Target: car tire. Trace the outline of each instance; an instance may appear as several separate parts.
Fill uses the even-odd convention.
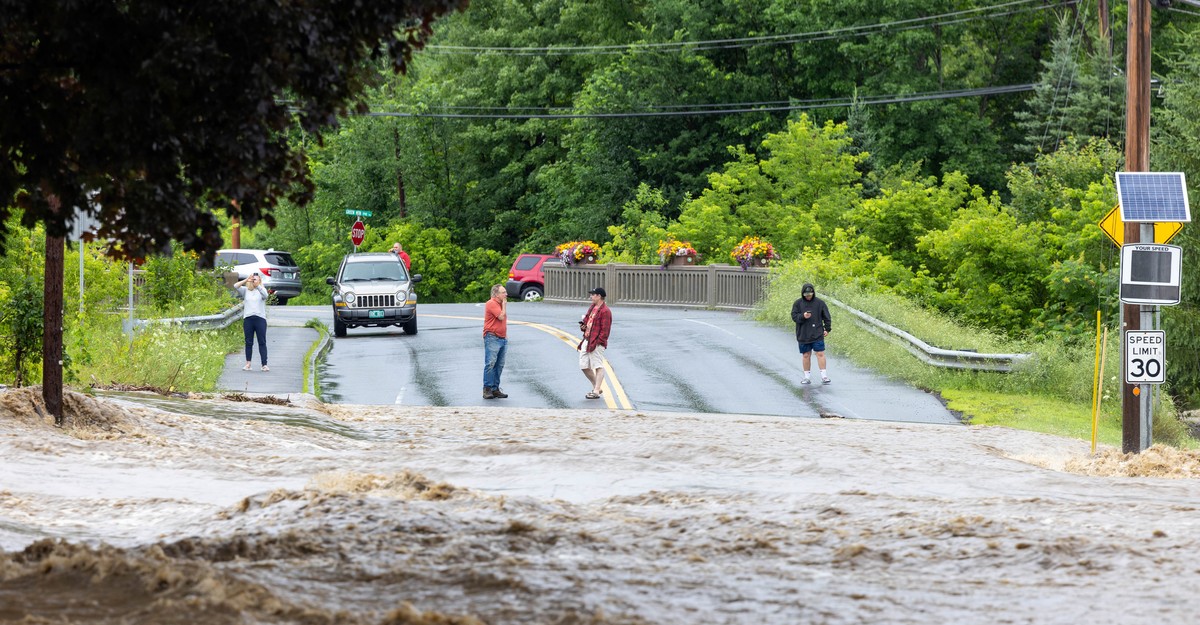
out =
[[[534,285],[535,286],[528,286],[522,289],[521,294],[521,299],[525,301],[538,301],[542,299],[544,295],[542,287]]]
[[[334,318],[334,333],[335,337],[342,338],[346,336],[347,332],[346,324],[340,320],[335,311]]]
[[[403,324],[403,327],[405,334],[412,335],[416,335],[418,332],[418,322],[416,316],[412,320]]]
[[[283,297],[277,297],[275,303],[277,305],[283,306],[288,304],[289,298]]]

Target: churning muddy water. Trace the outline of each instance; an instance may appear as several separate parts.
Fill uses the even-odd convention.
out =
[[[632,412],[329,406],[298,396],[290,406],[144,395],[68,396],[68,425],[59,430],[37,412],[37,389],[0,394],[0,623],[170,624],[247,623],[675,624],[680,623],[1195,623],[1200,617],[1200,465],[1197,454],[1157,448],[1135,460],[1108,450],[1094,459],[1083,442],[1006,429],[856,421]]]

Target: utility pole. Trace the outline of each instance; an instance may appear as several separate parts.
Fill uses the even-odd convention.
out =
[[[1151,66],[1151,0],[1128,0],[1126,131],[1125,170],[1129,172],[1149,172],[1150,90]],[[1149,437],[1149,424],[1143,424],[1143,413],[1148,415],[1149,385],[1132,384],[1122,379],[1122,448],[1125,453],[1139,452],[1144,448],[1141,443]],[[1153,326],[1153,307],[1133,304],[1121,304],[1123,331],[1149,329]],[[1154,241],[1153,223],[1124,222],[1124,240],[1126,244]],[[1123,352],[1128,349],[1126,341],[1122,340]],[[1127,355],[1122,353],[1122,362],[1127,361]]]

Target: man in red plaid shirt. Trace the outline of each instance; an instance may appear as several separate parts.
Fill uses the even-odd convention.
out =
[[[603,392],[602,385],[605,373],[603,366],[604,362],[604,352],[606,348],[612,322],[611,309],[605,304],[606,290],[600,286],[588,291],[593,303],[580,322],[580,328],[583,333],[583,340],[578,344],[580,369],[593,385],[593,389],[584,396],[588,399],[598,399]]]

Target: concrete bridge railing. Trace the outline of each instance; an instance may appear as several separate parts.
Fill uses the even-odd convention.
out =
[[[638,265],[612,264],[572,266],[548,263],[544,265],[545,281],[545,299],[549,301],[568,302],[587,302],[589,290],[598,286],[605,288],[609,303],[627,305],[678,306],[739,310],[753,308],[761,300],[770,275],[764,268],[743,270],[738,266],[716,264],[700,266],[671,266],[668,270],[656,265]]]

